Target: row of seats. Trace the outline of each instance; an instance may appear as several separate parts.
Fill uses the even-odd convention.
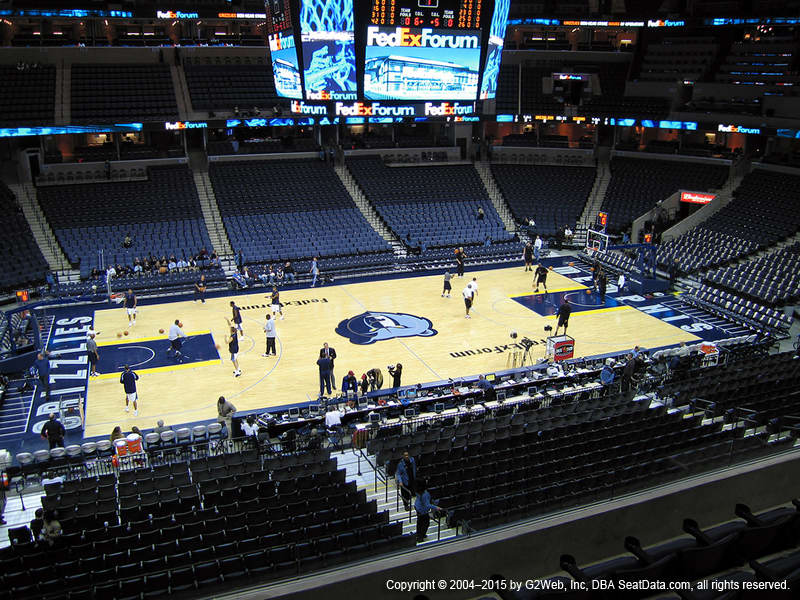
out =
[[[357,183],[382,218],[396,235],[413,247],[459,246],[466,244],[509,240],[513,235],[506,231],[484,188],[477,171],[470,165],[417,167],[388,167],[376,156],[348,157],[347,167]],[[482,209],[484,216],[481,220],[477,218],[478,208]]]
[[[4,183],[0,182],[0,212],[3,216],[3,220],[7,235],[0,236],[0,253],[4,258],[0,263],[0,291],[8,291],[21,286],[42,283],[49,268],[40,250],[29,225],[13,193]]]
[[[124,238],[130,236],[133,244],[126,250],[131,257],[154,253],[158,255],[192,255],[202,248],[212,249],[191,171],[185,164],[161,167],[147,167],[147,181],[116,182],[76,185],[40,187],[37,191],[39,202],[61,246],[71,263],[80,264],[83,270],[108,264],[112,255],[121,252]]]
[[[615,156],[611,159],[610,167],[612,176],[603,199],[602,210],[609,214],[608,230],[615,232],[620,232],[627,228],[631,222],[680,189],[702,191],[722,187],[728,176],[728,165],[709,165],[684,162],[628,158]]]
[[[388,251],[389,245],[367,222],[355,205],[331,166],[319,160],[283,160],[273,161],[219,162],[211,165],[209,174],[232,247],[244,250],[249,263],[270,262],[291,259],[307,259],[317,256],[332,257]]]
[[[800,243],[796,243],[771,254],[745,263],[709,272],[706,280],[715,285],[766,304],[773,306],[796,303],[800,298]]]
[[[566,225],[573,227],[579,219],[594,184],[596,169],[589,167],[567,167],[532,165],[492,164],[490,169],[516,220],[527,222],[532,218],[536,223],[536,232],[546,236],[552,236]]]
[[[800,227],[800,176],[756,169],[745,177],[734,193],[733,199],[708,219],[679,237],[660,246],[657,255],[658,264],[668,265],[679,259],[683,272],[693,272],[710,267],[718,267],[731,260],[767,247],[796,233]]]
[[[779,309],[765,306],[756,301],[748,300],[741,296],[728,292],[707,284],[703,284],[693,293],[687,296],[686,300],[714,313],[762,331],[785,332],[791,327],[792,318]]]

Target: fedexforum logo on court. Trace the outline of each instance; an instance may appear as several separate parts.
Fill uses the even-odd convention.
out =
[[[383,312],[368,311],[339,323],[335,331],[340,335],[349,339],[352,344],[367,345],[384,340],[406,337],[430,337],[439,333],[432,326],[432,322],[425,318],[405,313]]]

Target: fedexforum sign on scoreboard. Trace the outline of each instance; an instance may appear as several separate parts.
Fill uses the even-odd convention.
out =
[[[474,103],[446,102],[434,102],[399,104],[386,104],[379,102],[356,102],[312,103],[295,100],[290,103],[290,111],[295,114],[315,116],[345,117],[450,117],[472,115],[475,111]]]

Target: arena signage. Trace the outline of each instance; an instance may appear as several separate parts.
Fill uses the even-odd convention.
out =
[[[208,128],[208,122],[182,122],[165,122],[164,126],[166,130],[174,130],[197,129]]]
[[[323,105],[313,105],[307,104],[303,101],[293,100],[290,104],[290,111],[297,114],[312,115],[327,115],[328,111],[327,107]]]
[[[51,372],[50,377],[51,398],[47,401],[42,394],[33,411],[31,430],[38,435],[51,412],[62,415],[62,422],[67,430],[79,430],[82,426],[82,419],[80,415],[80,405],[86,395],[88,376],[88,358],[86,354],[86,346],[87,332],[91,329],[92,316],[81,316],[73,318],[66,318],[57,320],[49,343]]]
[[[425,28],[416,33],[412,29],[400,27],[395,28],[394,33],[388,33],[377,26],[369,26],[367,46],[390,47],[451,48],[472,49],[479,49],[480,36],[475,34],[466,34],[462,35],[433,33],[433,29]]]
[[[714,194],[695,192],[682,191],[680,200],[683,202],[695,204],[707,204],[714,200],[716,196]]]
[[[752,134],[761,134],[761,129],[757,128],[747,127],[739,125],[729,125],[719,124],[717,128],[717,132],[737,133]]]
[[[266,13],[256,13],[224,12],[220,12],[217,16],[218,18],[227,19],[262,19],[266,18]]]
[[[670,27],[681,27],[686,25],[685,20],[672,20],[666,19],[662,20],[647,20],[647,28]]]
[[[347,105],[341,102],[335,103],[335,115],[340,116],[353,116],[357,117],[370,116],[404,116],[413,117],[416,113],[415,107],[411,105],[389,106],[382,105],[378,102],[371,103],[358,102]]]
[[[473,106],[460,104],[457,102],[444,102],[437,104],[429,102],[426,102],[424,106],[424,114],[427,116],[450,116],[471,114],[473,111]]]
[[[194,19],[199,18],[199,13],[195,12],[189,12],[166,10],[156,10],[156,19]]]

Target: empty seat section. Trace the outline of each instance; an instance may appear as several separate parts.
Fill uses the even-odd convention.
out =
[[[73,122],[106,122],[111,119],[151,120],[177,120],[178,110],[169,64],[73,64],[71,68],[71,114]]]
[[[492,172],[516,220],[526,222],[532,217],[536,223],[537,232],[544,235],[554,235],[558,229],[567,225],[573,228],[583,209],[594,182],[596,169],[592,167],[568,167],[529,165],[491,164]]]
[[[365,220],[332,168],[320,160],[277,160],[271,161],[217,162],[211,164],[209,173],[222,216],[233,248],[243,250],[248,262],[256,263],[290,259],[307,259],[313,257],[330,257],[389,252],[389,245]]]
[[[71,263],[80,263],[82,273],[99,265],[101,250],[105,264],[133,265],[133,259],[151,254],[158,257],[173,255],[177,258],[195,256],[203,246],[211,253],[212,248],[203,217],[192,174],[187,166],[148,167],[148,181],[85,184],[41,187],[37,191],[40,204],[61,246]],[[132,238],[131,248],[123,248],[122,243],[127,234]]]
[[[448,247],[479,243],[509,241],[513,235],[506,231],[484,188],[477,171],[470,165],[436,166],[425,167],[387,166],[376,156],[348,158],[347,165],[358,184],[377,211],[398,237],[415,247]],[[479,207],[483,209],[485,217],[481,220],[476,218]]]

